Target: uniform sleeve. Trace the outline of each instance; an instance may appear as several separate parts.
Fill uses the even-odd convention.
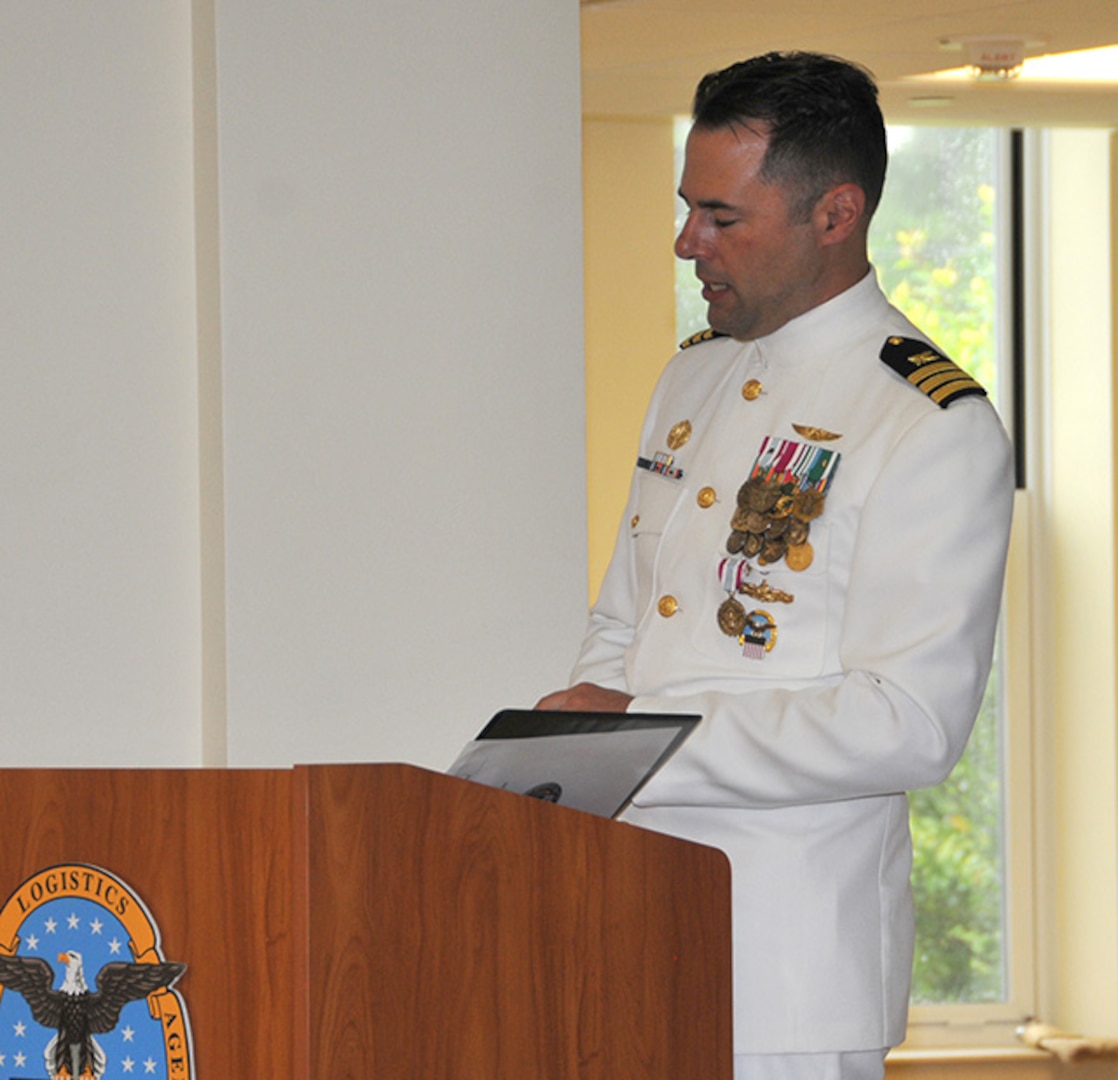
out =
[[[861,512],[840,635],[841,674],[791,688],[636,697],[631,711],[699,713],[704,722],[637,798],[638,806],[688,805],[762,807],[813,803],[904,791],[936,784],[950,772],[965,747],[988,677],[999,610],[1013,500],[1012,456],[1006,435],[988,403],[972,399],[943,410],[929,410],[903,435],[873,485]],[[624,688],[623,657],[639,617],[625,543],[619,543],[576,670],[576,679],[608,679],[607,685]]]

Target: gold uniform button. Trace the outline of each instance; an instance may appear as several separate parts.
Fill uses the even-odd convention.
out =
[[[707,486],[702,488],[697,494],[697,502],[700,508],[706,509],[710,507],[715,503],[717,499],[715,490],[711,487]]]
[[[761,395],[763,388],[762,383],[755,379],[749,379],[743,386],[741,392],[744,399],[748,401],[754,401]]]
[[[640,519],[640,514],[636,514],[631,518],[630,525],[630,529],[634,529],[638,526]]]
[[[669,618],[675,615],[679,608],[678,602],[675,597],[668,595],[664,595],[659,600],[657,605],[659,614],[665,618]]]

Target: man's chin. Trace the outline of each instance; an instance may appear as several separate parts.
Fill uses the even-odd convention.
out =
[[[726,317],[725,313],[720,313],[712,309],[713,305],[708,308],[708,323],[712,330],[723,335],[734,337],[736,328],[732,319]]]
[[[718,333],[742,342],[750,341],[756,339],[756,319],[738,304],[720,304],[716,301],[708,303],[707,317],[709,326]]]

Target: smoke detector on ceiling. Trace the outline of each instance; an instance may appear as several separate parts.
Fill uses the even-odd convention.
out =
[[[972,78],[982,81],[1005,81],[1015,78],[1021,71],[1027,48],[1037,48],[1045,43],[1041,41],[1033,41],[1017,35],[982,35],[943,38],[939,41],[942,49],[953,51],[964,51],[967,58],[967,68]]]

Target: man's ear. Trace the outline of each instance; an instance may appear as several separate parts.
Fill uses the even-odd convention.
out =
[[[842,243],[864,226],[864,215],[866,203],[865,193],[859,185],[852,183],[845,183],[828,190],[816,203],[812,216],[820,243],[826,245]]]

